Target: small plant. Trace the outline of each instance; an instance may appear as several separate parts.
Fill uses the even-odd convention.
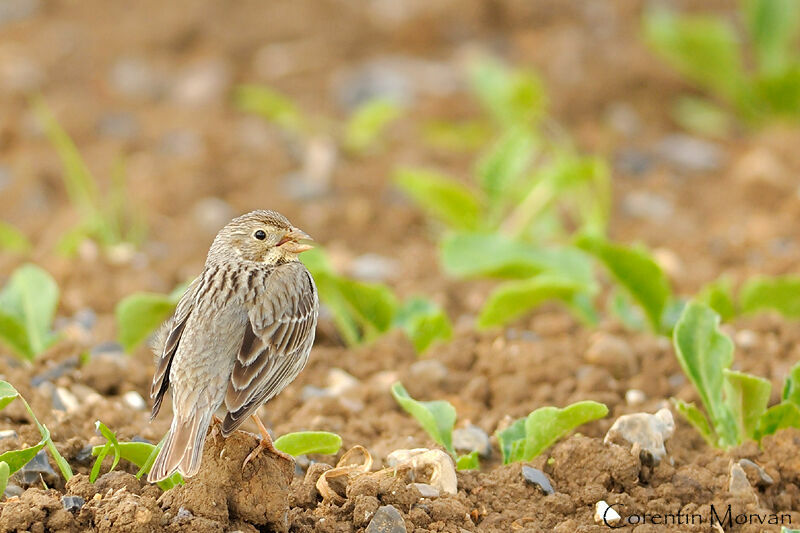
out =
[[[125,351],[130,351],[144,341],[173,313],[176,306],[188,285],[183,283],[168,294],[145,292],[137,292],[126,297],[115,306],[115,316],[117,325],[119,341]]]
[[[34,264],[26,264],[15,270],[4,289],[0,293],[0,340],[21,358],[31,361],[50,346],[57,340],[57,336],[52,330],[52,325],[59,298],[59,289],[52,277],[44,270]]]
[[[401,383],[397,382],[391,386],[391,393],[400,406],[416,420],[434,441],[443,447],[455,460],[457,468],[462,470],[479,468],[478,454],[475,450],[469,454],[458,456],[452,444],[452,433],[456,418],[456,409],[448,402],[443,400],[420,402],[410,397]]]
[[[349,153],[357,155],[365,154],[376,147],[388,127],[402,115],[402,109],[395,102],[385,99],[376,99],[365,102],[355,109],[345,122],[341,130],[333,127],[334,121],[330,119],[313,120],[306,116],[292,100],[272,88],[256,85],[241,85],[236,90],[234,96],[235,105],[243,111],[255,114],[278,127],[289,136],[300,141],[319,133],[337,139],[339,144]]]
[[[526,417],[518,419],[507,428],[496,433],[503,458],[503,464],[522,461],[531,461],[545,450],[579,426],[591,421],[606,417],[609,409],[603,404],[591,401],[582,401],[561,409],[553,407],[542,407],[533,411]]]
[[[737,295],[735,294],[732,281],[726,277],[722,277],[708,284],[701,289],[695,300],[706,304],[719,314],[723,321],[730,320],[740,315],[751,315],[769,311],[774,311],[789,319],[800,319],[800,277],[788,275],[775,277],[761,276],[754,276],[745,281],[740,288]]]
[[[4,491],[9,476],[22,468],[36,456],[43,448],[47,448],[59,468],[64,479],[68,481],[73,474],[69,465],[56,448],[53,442],[48,429],[39,422],[28,403],[11,384],[5,381],[0,381],[0,411],[16,399],[20,400],[24,405],[29,415],[39,431],[42,438],[38,444],[21,450],[8,451],[0,455],[0,495]]]
[[[451,337],[452,331],[447,315],[433,303],[423,298],[413,298],[401,305],[390,288],[383,284],[362,282],[347,278],[336,273],[324,253],[318,248],[304,253],[301,259],[310,271],[316,283],[321,302],[330,310],[337,328],[346,344],[352,346],[371,341],[394,328],[400,328],[405,331],[415,348],[421,353],[437,340],[447,340]]]
[[[673,331],[673,341],[676,354],[684,372],[696,389],[706,414],[693,404],[673,399],[676,408],[711,446],[726,448],[736,446],[748,440],[758,441],[782,428],[800,426],[800,364],[793,368],[784,386],[783,399],[780,404],[767,408],[771,387],[768,380],[732,369],[734,345],[730,338],[719,330],[720,316],[705,304],[690,302],[685,308]]]
[[[32,249],[32,245],[27,237],[21,231],[11,224],[0,221],[0,252],[4,252],[20,254],[26,254]]]
[[[136,475],[137,480],[148,473],[165,440],[166,436],[156,445],[145,442],[121,442],[117,439],[116,434],[101,422],[97,420],[96,428],[106,439],[106,444],[93,447],[92,454],[97,457],[90,474],[90,482],[94,483],[98,477],[103,460],[113,451],[114,457],[109,471],[113,471],[120,459],[124,459],[140,467]],[[342,443],[341,437],[333,433],[317,431],[309,431],[285,434],[274,441],[275,448],[294,457],[306,454],[321,454],[330,455],[338,453]],[[162,489],[166,491],[177,485],[185,483],[182,477],[177,471],[174,475],[156,484]]]
[[[797,40],[800,35],[800,4],[792,0],[746,0],[741,3],[740,16],[746,30],[745,39],[741,39],[732,24],[718,17],[705,15],[680,15],[661,9],[647,10],[643,22],[645,39],[655,52],[686,78],[732,110],[747,124],[756,125],[767,119],[784,117],[796,120],[800,115],[800,52],[797,47]],[[675,119],[684,126],[702,133],[723,134],[730,127],[725,112],[716,105],[706,100],[685,98],[675,108]]]
[[[102,246],[109,247],[124,243],[139,244],[144,237],[145,225],[138,212],[132,205],[126,190],[124,175],[124,166],[120,159],[112,172],[111,187],[107,194],[101,194],[96,181],[71,138],[61,126],[41,99],[34,100],[33,109],[60,158],[63,168],[63,178],[70,201],[82,218],[79,226],[70,231],[60,242],[59,249],[66,254],[73,254],[82,240],[90,238]]]

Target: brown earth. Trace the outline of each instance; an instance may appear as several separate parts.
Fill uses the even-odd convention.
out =
[[[438,95],[420,67],[407,77],[414,89],[406,116],[392,129],[383,149],[363,157],[339,154],[326,194],[301,198],[291,192],[289,173],[298,169],[297,149],[276,130],[234,110],[230,97],[234,83],[264,82],[292,96],[309,115],[345,116],[336,96],[348,74],[374,59],[424,59],[457,76],[462,54],[478,46],[539,71],[548,85],[552,114],[584,150],[605,154],[613,164],[615,207],[610,234],[620,241],[643,241],[655,250],[679,293],[688,294],[724,273],[738,283],[750,275],[796,272],[799,260],[798,129],[783,126],[715,142],[721,161],[710,170],[688,170],[658,155],[658,141],[675,132],[666,103],[689,89],[649,54],[638,39],[638,21],[644,2],[480,1],[410,2],[393,16],[373,2],[241,2],[124,3],[56,0],[36,4],[31,15],[2,26],[0,48],[0,213],[36,243],[30,258],[0,254],[0,278],[28,259],[46,267],[63,289],[59,315],[68,339],[29,366],[7,356],[0,359],[0,377],[14,384],[29,401],[78,475],[68,485],[55,475],[25,486],[21,496],[0,501],[0,531],[248,531],[267,530],[262,512],[243,512],[235,496],[273,495],[272,477],[233,471],[234,458],[245,456],[256,442],[240,433],[224,445],[209,438],[202,477],[168,493],[134,478],[135,467],[126,463],[89,485],[87,446],[102,443],[93,426],[97,419],[114,429],[120,439],[143,438],[156,443],[169,426],[168,415],[149,423],[147,410],[126,404],[122,396],[132,391],[147,399],[153,359],[144,347],[128,357],[112,352],[80,355],[114,337],[113,306],[133,290],[168,291],[200,270],[212,234],[234,214],[264,207],[280,210],[326,246],[341,269],[348,270],[363,253],[379,254],[397,264],[386,280],[402,297],[424,292],[445,306],[456,324],[455,339],[420,358],[398,332],[356,350],[341,347],[325,322],[308,367],[294,384],[262,410],[262,419],[278,434],[299,430],[328,430],[342,435],[345,449],[365,445],[381,469],[392,450],[436,446],[388,394],[389,385],[399,379],[416,399],[448,399],[457,409],[459,427],[472,423],[489,433],[538,407],[591,399],[608,404],[610,417],[587,425],[531,463],[548,475],[556,492],[550,496],[523,480],[520,465],[502,466],[496,441],[480,472],[458,472],[458,495],[424,499],[405,479],[368,474],[349,483],[344,504],[322,503],[314,484],[324,467],[304,464],[289,486],[289,531],[364,531],[380,506],[394,505],[409,531],[605,531],[592,520],[597,500],[626,505],[624,513],[698,513],[708,520],[711,507],[749,513],[789,513],[796,528],[800,517],[800,433],[791,430],[727,453],[711,449],[679,418],[675,436],[667,442],[668,460],[652,468],[620,447],[602,444],[602,437],[619,415],[658,410],[671,396],[697,401],[665,339],[628,331],[609,318],[591,332],[557,306],[547,306],[503,331],[475,332],[471,325],[491,283],[447,280],[436,267],[435,229],[391,187],[391,172],[401,164],[425,164],[467,176],[475,154],[447,153],[421,144],[419,123],[429,118],[473,118],[478,108],[457,88]],[[56,154],[33,120],[27,98],[38,90],[78,145],[103,188],[119,153],[126,157],[130,201],[145,214],[151,231],[141,250],[120,260],[85,245],[77,259],[58,256],[52,246],[79,218],[67,199]],[[798,360],[798,324],[765,315],[725,325],[737,342],[736,368],[770,379],[775,403],[788,368]],[[40,437],[17,401],[0,413],[0,429],[14,429],[18,436],[0,439],[0,452],[34,444]],[[746,496],[728,493],[730,460],[748,457],[774,480]],[[309,394],[307,386],[326,387],[334,369],[344,370],[358,381],[336,398]],[[642,524],[635,531],[709,531],[708,523],[693,526]],[[53,389],[70,390],[79,405],[54,409]],[[86,503],[74,513],[61,506],[62,495],[82,496]],[[634,205],[643,197],[667,209],[661,217]],[[124,75],[138,77],[139,90],[121,89],[117,78]],[[633,388],[645,392],[644,403],[629,405],[625,394]],[[86,328],[76,318],[89,308],[97,321]],[[729,15],[735,3],[719,1],[710,6]],[[647,161],[641,169],[624,162],[633,154]],[[221,465],[217,445],[230,449],[227,466]],[[751,524],[732,531],[777,530]],[[312,458],[333,465],[335,458]]]

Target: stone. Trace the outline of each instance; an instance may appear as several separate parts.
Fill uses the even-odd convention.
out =
[[[596,503],[595,508],[594,520],[596,524],[611,526],[615,525],[621,521],[621,517],[618,512],[602,499]]]
[[[407,105],[411,103],[414,97],[413,83],[404,72],[399,69],[396,61],[390,58],[382,58],[369,61],[365,63],[339,75],[336,85],[337,100],[343,109],[350,111],[371,100],[378,99],[390,100],[401,105]]]
[[[681,171],[700,172],[711,172],[719,169],[724,162],[725,155],[722,149],[715,143],[683,134],[673,134],[662,138],[656,145],[656,152],[666,163]]]
[[[206,60],[190,66],[178,75],[172,88],[172,99],[178,103],[189,105],[205,105],[221,99],[227,90],[230,83],[230,70],[224,62],[217,60]]]
[[[124,112],[114,112],[102,115],[98,120],[96,124],[96,129],[99,135],[106,137],[123,141],[129,141],[135,139],[140,133],[140,125],[134,115]]]
[[[487,457],[491,454],[491,444],[488,434],[479,427],[471,424],[466,427],[453,430],[452,435],[452,443],[454,448],[459,451],[464,451],[468,452],[477,451],[480,456]]]
[[[622,209],[624,213],[632,217],[657,222],[666,220],[673,216],[674,212],[674,206],[672,202],[666,198],[656,193],[649,191],[631,191],[624,196],[622,202]]]
[[[748,459],[744,458],[739,460],[739,464],[746,473],[748,473],[748,479],[755,482],[756,485],[760,487],[766,487],[774,484],[773,478],[759,465]]]
[[[144,59],[133,57],[124,57],[117,60],[111,68],[109,79],[111,87],[119,93],[129,97],[145,99],[156,99],[162,95],[165,86],[164,82],[151,66]]]
[[[366,529],[366,533],[406,533],[407,530],[402,516],[398,510],[390,504],[379,507]]]
[[[3,495],[6,499],[21,496],[25,490],[18,485],[12,483],[8,483],[4,491]]]
[[[36,456],[19,470],[15,475],[23,484],[30,485],[40,483],[40,476],[44,477],[46,481],[50,481],[56,478],[57,474],[50,465],[46,449],[41,449]]]
[[[34,376],[30,381],[31,386],[38,387],[45,383],[50,383],[56,380],[60,377],[70,372],[78,367],[79,361],[77,357],[73,357],[67,359],[48,369]]]
[[[755,497],[755,494],[744,470],[738,462],[732,462],[730,467],[729,474],[728,490],[732,495],[742,497]]]
[[[189,159],[198,157],[204,152],[205,148],[203,140],[195,131],[189,130],[172,130],[163,135],[158,144],[158,149],[165,154],[182,158]]]
[[[78,511],[82,508],[86,501],[82,497],[73,495],[64,495],[61,499],[61,503],[63,508],[68,511],[74,513]]]
[[[337,146],[333,140],[325,136],[318,136],[310,139],[305,143],[302,156],[302,167],[297,171],[290,173],[283,178],[285,192],[294,200],[303,200],[317,198],[325,195],[330,191],[332,176],[338,157],[338,151]]]
[[[526,482],[530,483],[540,488],[545,495],[550,495],[555,493],[555,492],[549,479],[545,473],[538,469],[523,464],[522,469],[522,474]]]
[[[453,460],[448,454],[441,450],[431,450],[423,448],[409,449],[403,449],[394,451],[387,456],[387,464],[395,469],[410,468],[420,475],[430,471],[430,477],[428,484],[436,488],[441,492],[453,495],[457,494],[457,477]]]
[[[645,174],[653,167],[653,158],[647,153],[631,148],[625,148],[616,153],[614,161],[614,165],[620,172],[634,176],[640,176]]]
[[[630,406],[636,406],[640,405],[646,401],[646,394],[642,391],[638,389],[631,389],[626,392],[625,397],[626,403]]]
[[[0,431],[0,440],[6,439],[9,438],[17,438],[18,436],[17,432],[14,430],[10,429],[8,430],[4,430]]]
[[[425,483],[411,483],[410,486],[418,491],[423,498],[438,498],[441,492],[437,488]]]
[[[590,344],[583,358],[589,363],[607,368],[615,377],[619,378],[629,376],[636,372],[636,359],[633,351],[625,340],[619,337],[603,332],[597,332],[590,337]]]
[[[664,407],[655,414],[643,413],[636,413],[619,417],[608,431],[604,439],[604,443],[626,444],[631,445],[631,452],[641,458],[643,464],[658,464],[666,455],[664,444],[674,433],[675,425],[671,411]]]
[[[90,357],[93,358],[100,356],[108,356],[123,359],[126,357],[122,345],[114,341],[106,341],[93,346],[90,350]]]
[[[410,381],[429,384],[437,384],[442,382],[448,375],[448,368],[441,362],[434,359],[422,359],[413,363],[408,370]]]
[[[122,397],[123,402],[129,407],[136,410],[145,410],[146,406],[146,402],[138,392],[134,391],[127,391]]]
[[[75,412],[80,408],[80,404],[76,396],[68,390],[62,387],[58,387],[53,391],[52,398],[52,404],[54,409],[56,410],[68,412]]]

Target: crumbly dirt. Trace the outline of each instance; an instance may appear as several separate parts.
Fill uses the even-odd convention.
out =
[[[548,88],[553,118],[573,135],[579,148],[607,156],[612,166],[614,203],[610,235],[623,242],[641,241],[654,249],[679,294],[688,295],[724,273],[737,285],[751,275],[797,272],[800,265],[800,217],[798,129],[781,125],[715,142],[722,159],[713,170],[686,170],[657,155],[657,142],[676,131],[666,104],[690,89],[642,47],[638,22],[646,2],[473,0],[410,3],[394,15],[377,7],[387,2],[272,2],[268,14],[262,2],[144,2],[136,7],[98,0],[13,3],[35,5],[31,14],[2,25],[0,56],[0,214],[34,241],[30,255],[0,254],[0,284],[17,265],[33,260],[55,275],[62,292],[58,316],[64,339],[30,365],[0,352],[0,378],[12,382],[28,400],[77,474],[68,484],[55,473],[28,484],[10,479],[20,495],[0,501],[0,531],[305,531],[362,532],[382,506],[393,505],[409,532],[520,531],[597,532],[609,529],[593,520],[597,500],[624,505],[622,515],[651,514],[635,531],[708,531],[712,505],[720,512],[787,515],[800,528],[800,432],[793,430],[726,452],[711,449],[680,417],[665,460],[653,468],[602,437],[618,416],[663,408],[670,397],[698,401],[677,364],[668,340],[629,330],[607,317],[591,332],[557,306],[547,305],[503,330],[475,332],[472,323],[493,283],[447,279],[438,268],[434,228],[392,188],[391,174],[398,165],[425,165],[468,177],[476,154],[449,152],[423,145],[421,124],[430,119],[468,119],[479,111],[458,87],[443,93],[427,90],[423,68],[408,76],[415,89],[405,115],[390,131],[383,147],[363,157],[340,153],[324,195],[292,195],[290,173],[299,169],[298,148],[276,130],[235,110],[230,100],[234,83],[266,83],[292,96],[307,113],[342,118],[347,112],[337,101],[342,79],[372,59],[422,59],[455,74],[465,53],[478,46],[540,72]],[[167,493],[134,477],[138,468],[125,462],[90,484],[91,446],[105,442],[94,430],[99,419],[123,438],[158,442],[169,426],[169,404],[151,424],[147,410],[125,402],[126,392],[147,398],[154,363],[145,346],[125,355],[97,348],[115,337],[113,307],[122,297],[139,290],[166,292],[200,271],[212,235],[233,215],[257,208],[276,208],[325,245],[338,267],[347,272],[362,254],[379,254],[395,266],[385,279],[401,297],[424,293],[445,307],[455,323],[454,339],[418,358],[404,336],[395,332],[365,347],[345,348],[324,315],[309,365],[296,381],[259,413],[276,435],[299,430],[328,430],[342,435],[344,447],[366,446],[380,471],[392,450],[436,446],[387,392],[398,379],[416,399],[447,399],[457,408],[459,428],[473,423],[489,434],[538,407],[592,399],[609,405],[610,417],[584,426],[531,463],[549,477],[556,493],[547,495],[523,479],[520,465],[502,466],[495,437],[479,472],[458,472],[458,495],[422,498],[409,479],[371,472],[340,487],[345,503],[323,502],[314,483],[337,458],[320,456],[296,469],[263,454],[242,472],[239,465],[257,441],[243,432],[225,441],[209,437],[199,477]],[[78,146],[104,190],[118,155],[125,155],[130,203],[144,214],[151,230],[143,247],[134,254],[107,255],[88,244],[72,259],[53,251],[58,239],[79,220],[62,183],[58,158],[32,117],[27,97],[40,91]],[[796,323],[765,314],[724,325],[737,343],[735,368],[770,379],[774,404],[788,369],[800,358],[800,329]],[[35,444],[41,438],[18,401],[0,411],[0,427],[17,433],[0,441],[0,453]],[[198,101],[180,101],[182,75],[209,62],[222,70],[221,89],[200,85]],[[729,493],[731,460],[755,461],[773,481],[764,485],[749,471],[752,493]],[[307,387],[326,388],[334,369],[350,373],[356,383],[334,398],[309,393]],[[139,93],[120,91],[114,78],[132,63],[149,72]],[[704,516],[704,524],[655,524],[653,513]],[[735,2],[681,1],[681,7],[715,9],[730,17]],[[631,206],[642,196],[669,208],[666,217]],[[78,400],[76,406],[54,404],[54,390],[66,390]],[[749,523],[725,531],[778,531],[779,526]],[[66,510],[62,496],[82,497],[80,509]],[[644,393],[641,403],[629,404],[625,394],[634,388]],[[89,325],[80,323],[87,310],[95,316]],[[634,154],[643,165],[624,164]]]

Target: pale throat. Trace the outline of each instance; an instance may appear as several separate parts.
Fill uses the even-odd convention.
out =
[[[295,261],[298,261],[298,254],[290,252],[280,247],[270,247],[264,255],[263,262],[270,264],[277,264]]]

